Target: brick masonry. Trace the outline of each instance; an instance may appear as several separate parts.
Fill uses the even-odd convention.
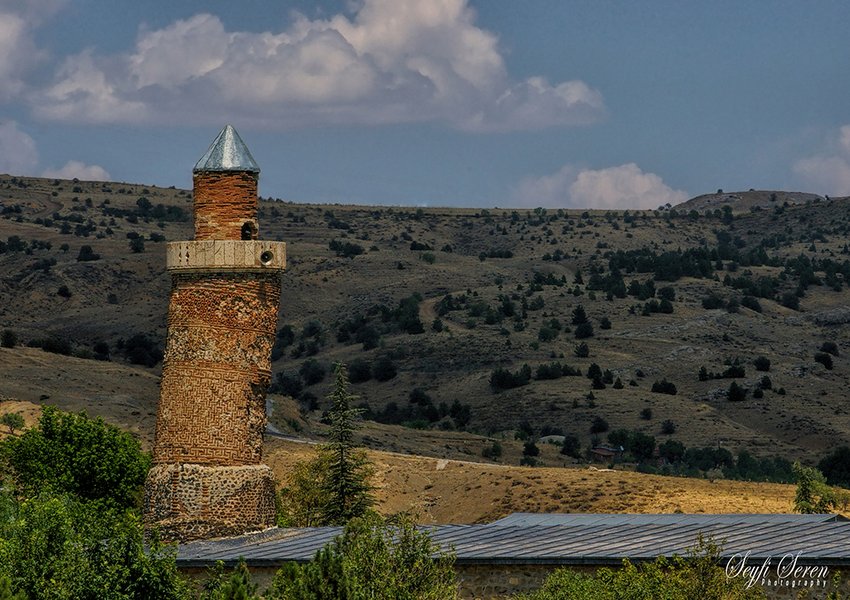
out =
[[[285,265],[285,244],[257,241],[257,174],[245,171],[201,171],[194,174],[195,241],[169,243],[167,266],[172,278],[168,317],[168,332],[163,367],[152,467],[145,484],[144,515],[146,524],[157,528],[162,539],[182,541],[243,534],[273,526],[275,515],[275,483],[271,470],[261,463],[265,413],[265,397],[271,376],[270,354],[274,343],[281,290],[280,274]]]
[[[270,355],[275,336],[280,288],[280,274],[272,271],[253,273],[228,272],[219,273],[173,272],[168,320],[168,336],[164,361],[154,455],[154,463],[186,462],[200,464],[237,465],[260,464],[262,436],[265,425],[265,394],[271,378]]]
[[[240,171],[224,171],[220,172],[196,172],[193,177],[195,240],[220,239],[240,240],[243,225],[249,221],[253,226],[253,239],[257,239],[258,225],[256,217],[258,209],[258,199],[257,194],[258,174]]]

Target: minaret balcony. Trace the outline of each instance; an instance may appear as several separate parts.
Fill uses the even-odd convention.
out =
[[[286,266],[286,242],[258,240],[199,240],[168,242],[166,250],[166,268],[170,271],[251,271],[284,270]]]

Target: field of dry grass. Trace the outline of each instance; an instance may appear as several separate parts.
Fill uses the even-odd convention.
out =
[[[424,523],[469,523],[488,522],[515,512],[683,513],[778,513],[791,511],[795,486],[789,485],[665,477],[591,467],[554,468],[504,466],[374,451],[369,451],[369,457],[377,469],[374,480],[378,510],[387,513],[411,511]],[[316,452],[313,446],[276,440],[267,446],[267,461],[281,479],[295,461],[308,459]]]

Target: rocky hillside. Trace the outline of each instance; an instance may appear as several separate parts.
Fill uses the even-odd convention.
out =
[[[286,430],[319,433],[333,362],[346,362],[368,418],[382,422],[366,440],[376,447],[443,456],[439,432],[469,437],[449,455],[483,461],[482,451],[498,440],[506,449],[501,461],[518,463],[523,438],[575,436],[581,452],[616,429],[636,430],[663,441],[813,462],[839,444],[850,444],[850,420],[845,395],[850,374],[848,331],[850,201],[774,192],[744,192],[652,212],[416,208],[298,205],[269,198],[261,202],[260,237],[287,241],[288,255],[275,360],[276,398],[292,397],[300,408],[278,414],[277,425]],[[117,411],[144,436],[150,432],[156,399],[156,379],[164,335],[169,280],[164,271],[164,241],[191,238],[191,192],[132,184],[1,177],[0,182],[0,327],[16,336],[19,347],[0,350],[0,374],[19,400],[62,403],[87,377],[99,382],[100,394],[90,400],[96,412]],[[573,462],[556,451],[543,451],[536,461],[555,465]],[[108,374],[118,366],[131,380]]]

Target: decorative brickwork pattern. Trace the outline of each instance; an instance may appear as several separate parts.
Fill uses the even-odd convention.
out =
[[[264,465],[235,467],[205,466],[189,464],[154,465],[149,474],[145,489],[145,510],[147,518],[156,524],[161,537],[164,541],[185,541],[238,535],[250,531],[262,530],[274,524],[275,508],[274,504],[275,482],[270,468]]]
[[[194,174],[194,206],[195,240],[242,240],[242,227],[247,223],[252,223],[252,239],[257,239],[258,227],[256,216],[258,208],[257,188],[258,178],[257,173],[224,171],[222,172],[202,172]]]

